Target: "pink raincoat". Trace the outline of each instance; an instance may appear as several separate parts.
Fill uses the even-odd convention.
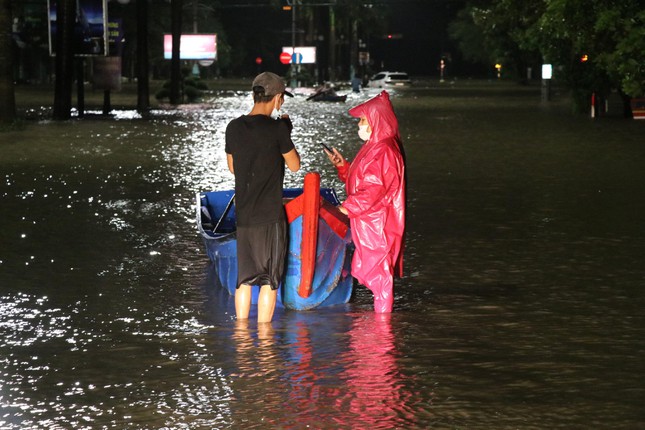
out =
[[[397,119],[386,91],[382,91],[379,95],[353,108],[348,112],[355,117],[365,116],[372,131],[370,138],[361,148],[352,162],[347,162],[338,169],[339,177],[346,185],[347,198],[342,205],[349,213],[352,236],[356,247],[352,263],[352,275],[374,293],[374,308],[376,312],[391,312],[393,303],[393,277],[396,265],[398,270],[398,275],[402,276],[403,239],[405,224],[405,194],[404,163]]]

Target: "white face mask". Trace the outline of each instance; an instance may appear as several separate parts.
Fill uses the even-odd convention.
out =
[[[365,141],[369,140],[369,139],[372,133],[367,131],[368,125],[359,125],[358,135],[361,140]]]
[[[274,107],[270,115],[271,118],[275,120],[280,119],[282,115],[280,109],[274,105]]]

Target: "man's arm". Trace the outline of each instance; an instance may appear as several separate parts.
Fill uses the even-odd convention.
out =
[[[297,172],[300,168],[300,158],[299,154],[295,148],[283,155],[287,166],[292,172]],[[232,160],[229,165],[232,170]]]
[[[233,158],[232,154],[227,154],[227,161],[230,172],[234,174],[234,169]]]

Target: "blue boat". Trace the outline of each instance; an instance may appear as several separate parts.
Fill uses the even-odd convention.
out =
[[[289,309],[302,310],[347,303],[352,295],[353,281],[350,271],[353,248],[348,218],[338,210],[339,201],[334,189],[320,188],[320,179],[318,173],[309,173],[305,178],[305,187],[284,189],[283,195],[289,227],[289,239],[286,272],[279,289],[277,305]],[[203,239],[207,254],[213,264],[220,284],[234,296],[237,282],[236,228],[234,190],[196,193],[196,213],[198,229]],[[253,289],[252,303],[256,303],[259,289],[256,285]]]

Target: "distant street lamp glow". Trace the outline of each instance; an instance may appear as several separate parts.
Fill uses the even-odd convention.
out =
[[[547,102],[551,100],[550,92],[551,94],[550,87],[551,86],[550,81],[552,77],[552,64],[542,64],[542,77],[541,94],[541,98],[543,102]]]
[[[551,79],[552,77],[552,65],[550,64],[543,64],[542,67],[542,79]]]

